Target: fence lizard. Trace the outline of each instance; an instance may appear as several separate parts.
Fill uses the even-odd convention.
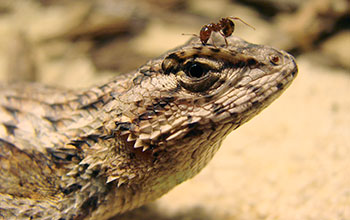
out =
[[[220,45],[203,45],[198,38],[194,38],[184,45],[148,62],[135,71],[118,77],[106,84],[83,91],[65,91],[38,85],[19,85],[0,86],[0,216],[7,219],[15,218],[22,219],[105,219],[140,206],[161,196],[178,184],[194,176],[208,163],[220,146],[224,138],[232,131],[256,115],[280,95],[290,84],[297,74],[297,67],[293,57],[285,52],[266,46],[252,44],[232,36],[227,38],[228,47],[223,40]]]

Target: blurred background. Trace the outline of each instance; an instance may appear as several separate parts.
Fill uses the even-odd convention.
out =
[[[80,89],[104,82],[116,75],[134,70],[147,61],[187,41],[191,36],[181,34],[198,34],[202,26],[211,22],[218,22],[220,18],[230,16],[239,17],[257,29],[255,31],[237,21],[234,35],[253,43],[270,45],[290,52],[296,57],[299,68],[299,75],[285,94],[257,117],[231,134],[211,163],[195,178],[181,185],[154,203],[117,217],[114,219],[193,220],[226,219],[245,219],[249,220],[266,219],[326,219],[350,220],[350,1],[344,0],[154,0],[0,0],[0,81],[5,84],[20,81],[35,81],[58,87]]]

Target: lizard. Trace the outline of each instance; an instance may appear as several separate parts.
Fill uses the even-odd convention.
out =
[[[167,52],[156,58],[151,60],[133,72],[118,76],[106,83],[81,91],[57,89],[38,84],[0,85],[0,218],[11,219],[105,219],[143,205],[160,197],[177,185],[193,177],[203,169],[218,150],[222,142],[229,133],[255,116],[286,90],[296,76],[298,69],[294,57],[284,51],[267,46],[249,43],[235,36],[227,37],[228,45],[224,42],[215,46],[209,44],[203,45],[199,39],[194,37],[185,44]]]

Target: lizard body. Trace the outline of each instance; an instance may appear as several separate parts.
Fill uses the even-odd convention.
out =
[[[202,45],[197,38],[148,62],[137,70],[128,74],[122,75],[103,85],[94,87],[85,91],[65,91],[38,85],[24,85],[0,86],[0,216],[9,219],[13,218],[56,219],[105,219],[140,206],[161,196],[180,183],[194,176],[208,163],[220,146],[222,141],[230,132],[249,120],[267,106],[285,90],[296,76],[297,68],[293,57],[285,52],[266,46],[252,44],[235,37],[230,37],[228,47],[223,41],[221,46]]]

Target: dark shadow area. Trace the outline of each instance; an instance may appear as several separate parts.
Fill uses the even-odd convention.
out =
[[[120,215],[115,216],[109,220],[219,220],[230,219],[232,220],[237,218],[235,218],[212,212],[210,213],[206,210],[200,207],[197,207],[181,211],[175,214],[171,214],[166,211],[160,209],[155,205],[147,205],[133,210]]]

